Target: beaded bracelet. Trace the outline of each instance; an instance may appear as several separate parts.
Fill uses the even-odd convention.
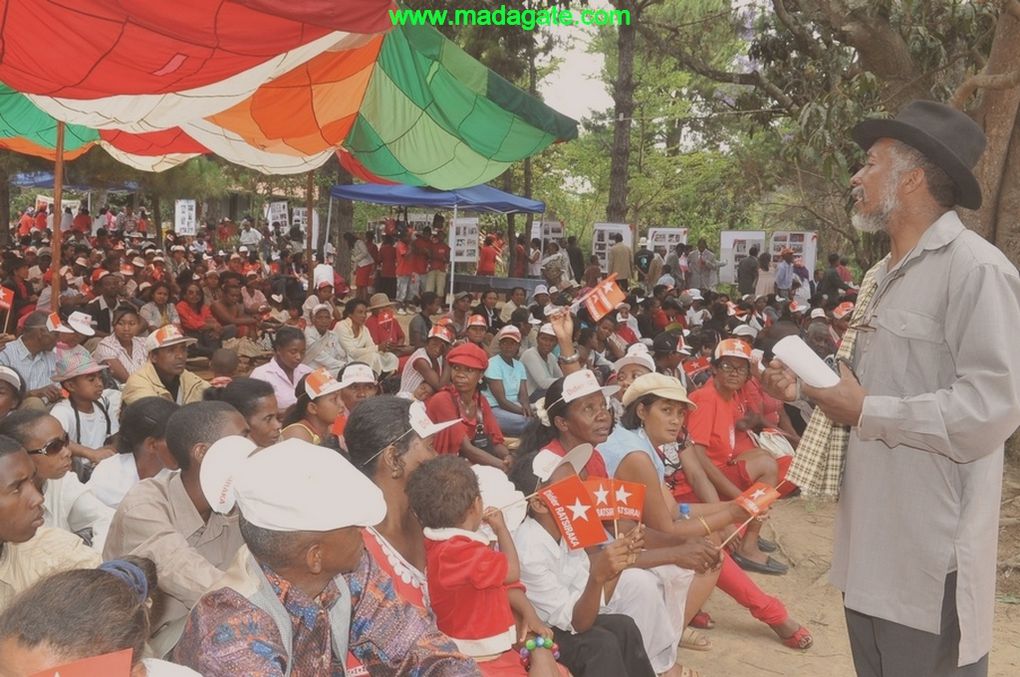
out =
[[[519,651],[521,665],[523,666],[526,671],[530,670],[531,656],[532,652],[539,648],[544,648],[552,651],[554,660],[558,660],[560,656],[559,646],[550,639],[547,639],[541,636],[536,636],[535,638],[527,639]]]

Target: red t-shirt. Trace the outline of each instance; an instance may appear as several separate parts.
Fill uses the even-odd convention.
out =
[[[379,345],[385,341],[395,345],[403,345],[405,342],[405,335],[396,317],[391,317],[388,322],[382,320],[385,319],[379,315],[372,315],[365,321],[365,326],[369,331],[374,342]]]
[[[514,277],[526,277],[527,273],[527,266],[528,262],[527,258],[527,254],[523,245],[519,244],[515,246],[514,253],[514,263],[512,275]]]
[[[496,263],[498,255],[497,249],[493,246],[483,246],[480,250],[477,271],[477,275],[486,275],[490,276],[495,275]]]
[[[433,439],[433,447],[438,454],[459,454],[462,442],[466,437],[473,441],[476,437],[479,416],[485,433],[492,445],[503,444],[504,438],[498,424],[486,399],[476,392],[476,403],[477,413],[475,418],[468,419],[461,409],[459,395],[451,384],[436,393],[426,401],[426,410],[431,420],[436,422],[449,421],[457,418],[461,419],[462,425],[452,426],[436,434]]]
[[[508,562],[506,556],[467,536],[456,535],[446,540],[425,540],[426,570],[431,608],[435,614],[437,628],[452,638],[480,642],[479,654],[493,654],[508,650],[512,639],[505,636],[515,624],[505,582],[508,571]]]
[[[450,248],[445,241],[432,241],[430,251],[430,265],[429,269],[443,272],[447,271],[450,258]]]
[[[724,467],[736,453],[735,449],[737,432],[734,423],[740,418],[738,402],[736,396],[728,401],[722,399],[711,380],[702,387],[690,393],[689,398],[697,407],[688,414],[687,427],[691,442],[706,447],[708,458],[718,467]]]
[[[607,469],[604,459],[596,448],[583,469],[588,478],[609,478]],[[561,457],[565,456],[567,452],[557,438],[542,447]]]
[[[31,234],[32,227],[35,222],[33,217],[26,213],[22,215],[19,224],[18,235],[23,237]]]
[[[35,229],[40,230],[45,230],[47,226],[47,216],[46,212],[41,211],[36,213],[35,220]]]
[[[409,277],[414,272],[410,255],[409,257],[410,247],[400,239],[395,245],[397,262],[396,267],[396,275],[399,277]]]
[[[395,278],[397,274],[397,253],[395,245],[384,244],[379,247],[380,276],[384,278]]]
[[[416,273],[420,275],[427,273],[429,268],[429,260],[431,252],[431,242],[420,236],[414,239],[411,246],[412,250],[412,272]]]
[[[83,233],[89,233],[91,229],[91,219],[88,215],[82,214],[77,214],[72,221],[72,228],[77,231]]]

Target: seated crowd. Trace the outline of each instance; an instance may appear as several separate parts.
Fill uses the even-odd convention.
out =
[[[285,251],[209,251],[200,237],[167,242],[167,255],[138,233],[100,231],[96,237],[72,236],[55,261],[41,230],[4,258],[4,287],[15,293],[0,354],[0,667],[17,676],[128,649],[132,675],[489,675],[698,676],[683,660],[687,651],[711,651],[709,599],[719,587],[793,650],[808,650],[812,634],[746,573],[784,575],[777,546],[761,534],[766,515],[752,519],[736,499],[756,481],[796,493],[783,479],[811,411],[807,403],[782,404],[764,393],[757,379],[777,340],[800,334],[821,357],[832,361],[853,309],[853,296],[815,296],[808,305],[769,293],[733,299],[712,290],[662,285],[634,289],[613,311],[596,319],[576,301],[591,284],[513,289],[509,295],[457,293],[443,314],[443,299],[414,276],[399,282],[401,306],[361,267],[355,294],[328,263],[307,267]],[[607,521],[599,528],[606,544],[576,551],[567,546],[552,510],[536,493],[572,475],[644,485],[640,520]],[[54,275],[61,276],[59,299],[48,292]],[[361,245],[354,250],[362,263],[375,255]],[[493,502],[497,491],[517,502]]]

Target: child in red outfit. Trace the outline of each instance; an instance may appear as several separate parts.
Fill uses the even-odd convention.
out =
[[[530,653],[530,672],[523,667],[520,654],[512,648],[518,639],[515,612],[521,620],[523,633],[531,632],[551,640],[553,631],[540,621],[519,584],[519,563],[511,537],[499,510],[484,512],[477,477],[465,459],[447,455],[424,462],[409,478],[406,490],[413,511],[424,528],[426,556],[426,572],[431,606],[439,629],[453,639],[463,653],[475,659],[484,675],[560,675],[550,649],[536,649]],[[477,531],[484,520],[495,533],[500,551],[490,548],[487,538]]]

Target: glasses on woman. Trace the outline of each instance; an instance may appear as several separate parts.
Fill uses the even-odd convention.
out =
[[[30,449],[26,450],[29,455],[44,455],[48,456],[55,455],[61,452],[69,444],[69,436],[65,433],[62,437],[51,440],[41,447],[34,449]]]
[[[749,367],[745,365],[734,365],[727,363],[721,363],[718,369],[727,374],[734,374],[743,375],[749,373]]]

